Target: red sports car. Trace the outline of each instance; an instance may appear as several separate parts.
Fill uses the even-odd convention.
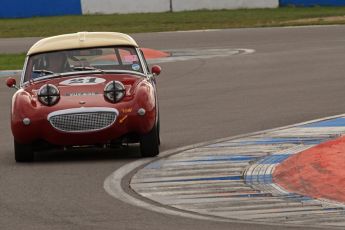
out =
[[[19,87],[13,78],[7,79],[7,86],[19,89],[12,98],[11,125],[14,138],[15,160],[20,163],[34,160],[34,152],[43,146],[60,147],[99,146],[106,147],[126,143],[140,143],[141,156],[150,157],[159,155],[159,117],[155,77],[160,74],[161,70],[160,66],[153,66],[151,71],[148,67],[143,53],[138,47],[137,43],[128,35],[110,32],[79,32],[81,33],[67,34],[43,39],[34,44],[28,52]]]

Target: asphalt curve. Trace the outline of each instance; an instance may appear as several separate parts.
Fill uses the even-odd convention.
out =
[[[241,29],[201,32],[139,34],[133,35],[141,46],[158,49],[221,48],[239,48],[256,50],[254,54],[166,63],[162,64],[163,72],[158,81],[161,115],[162,151],[208,140],[272,128],[332,115],[344,113],[345,103],[343,99],[345,83],[344,77],[345,39],[345,27],[340,26],[323,27]],[[103,190],[103,182],[106,177],[118,168],[136,159],[135,149],[125,149],[114,152],[104,151],[87,151],[61,152],[37,155],[37,161],[31,164],[18,164],[14,163],[12,140],[9,124],[10,99],[13,91],[1,84],[0,89],[0,139],[0,229],[69,229],[172,229],[274,229],[278,227],[261,225],[225,223],[190,219],[161,214],[134,207],[112,198]],[[0,39],[0,47],[9,47],[6,43],[15,41],[24,44],[23,40]],[[278,229],[292,229],[282,227]]]

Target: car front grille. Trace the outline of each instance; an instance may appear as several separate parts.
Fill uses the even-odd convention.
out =
[[[95,109],[75,109],[74,112],[72,108],[72,110],[60,111],[55,112],[49,115],[48,119],[51,125],[56,129],[65,132],[88,132],[101,130],[106,128],[112,125],[116,120],[118,114],[117,111],[105,110],[95,111]]]

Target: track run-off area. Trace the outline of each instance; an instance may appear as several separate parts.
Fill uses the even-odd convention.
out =
[[[337,202],[337,198],[343,198],[344,172],[342,168],[326,166],[337,163],[341,166],[343,161],[344,148],[324,150],[325,146],[334,146],[334,140],[345,134],[345,116],[334,117],[261,132],[240,137],[219,140],[180,150],[175,153],[149,163],[144,162],[131,178],[130,186],[133,191],[152,202],[148,202],[147,208],[158,211],[162,210],[162,206],[170,208],[172,214],[184,216],[183,210],[188,214],[200,214],[200,218],[212,218],[225,221],[230,220],[250,221],[261,223],[296,225],[341,227],[345,226],[345,203]],[[120,175],[124,171],[136,170],[134,168],[120,170],[116,172],[105,181],[105,187],[108,192],[115,197],[119,197]],[[310,158],[297,163],[295,159],[290,164],[289,159],[306,157]],[[322,146],[324,151],[310,157],[312,151],[316,151]],[[141,203],[133,201],[134,197],[126,200],[136,206]],[[308,170],[303,170],[309,166],[319,173],[312,173]],[[315,195],[318,190],[327,190],[327,193]],[[328,162],[328,155],[335,155],[332,162]],[[321,154],[323,160],[316,166]],[[154,203],[162,205],[154,207]],[[334,173],[340,178],[334,178]]]
[[[173,153],[175,149],[203,142],[275,128],[344,113],[345,104],[344,97],[345,26],[316,26],[312,27],[245,29],[163,33],[137,34],[132,35],[141,46],[164,51],[214,51],[218,54],[226,50],[256,50],[248,55],[225,55],[184,60],[174,60],[160,64],[163,68],[162,74],[157,78],[161,119],[162,153]],[[239,180],[203,181],[207,192],[199,191],[198,200],[215,192],[214,197],[220,195],[215,189],[224,187],[223,196],[228,196],[236,189],[239,196],[222,203],[222,196],[218,201],[221,205],[207,207],[205,201],[196,205],[191,201],[184,204],[180,199],[189,200],[195,191],[192,180],[181,195],[176,188],[171,190],[176,199],[163,199],[167,191],[150,196],[151,191],[144,190],[151,186],[141,187],[140,179],[153,180],[149,175],[132,172],[120,180],[124,194],[118,194],[120,199],[115,199],[104,190],[104,180],[118,170],[123,170],[130,164],[140,166],[136,147],[107,151],[98,149],[77,151],[40,153],[36,155],[36,161],[31,164],[15,164],[13,157],[13,146],[9,120],[10,102],[13,90],[7,89],[3,82],[0,86],[0,133],[0,229],[9,229],[168,229],[223,229],[277,229],[276,223],[294,224],[293,229],[315,229],[314,224],[306,222],[308,214],[297,219],[292,214],[297,210],[322,216],[325,230],[336,222],[341,225],[341,206],[328,200],[312,199],[306,195],[298,197],[278,182],[273,187],[269,176],[263,177],[267,184],[241,184]],[[284,134],[291,142],[280,143],[266,149],[265,144],[255,146],[263,151],[249,154],[247,149],[241,153],[236,141],[228,139],[226,143],[237,145],[225,147],[230,151],[213,154],[216,158],[212,162],[220,163],[218,156],[226,158],[228,163],[235,164],[234,168],[213,168],[214,164],[207,165],[212,176],[220,175],[224,177],[246,175],[254,181],[261,181],[261,174],[249,174],[244,160],[251,163],[270,154],[296,153],[305,149],[300,146],[310,147],[322,140],[335,137],[343,132],[329,127],[313,140],[295,143],[291,135]],[[282,209],[283,202],[291,206],[291,215],[287,218],[272,215],[271,221],[265,221],[264,211],[258,220],[253,220],[259,200],[271,199],[273,203],[266,203],[268,209],[275,203],[276,210]],[[196,162],[184,171],[176,171],[173,180],[177,180],[178,174],[194,170],[192,178],[204,178],[202,160],[211,160],[203,147],[198,146],[201,153],[188,152]],[[14,50],[22,52],[38,38],[0,39],[0,52]],[[162,203],[179,206],[167,211],[165,206],[141,197],[133,192],[132,188]],[[243,207],[234,205],[234,209],[238,208],[239,213],[227,209],[229,202],[245,202],[253,208],[251,212]],[[183,154],[177,154],[165,159],[185,161]],[[151,165],[140,169],[153,171],[155,167],[165,168],[165,165]],[[140,203],[140,207],[126,202],[129,197],[135,196],[133,202]],[[215,212],[220,220],[231,218],[230,222],[214,221]],[[169,215],[172,211],[180,213],[180,209],[188,210],[181,215]],[[158,206],[162,212],[153,211],[146,206]],[[262,166],[257,166],[252,172],[261,172]],[[185,167],[179,161],[173,167]],[[292,228],[282,224],[278,229]],[[157,159],[146,159],[147,163]],[[216,186],[205,186],[211,182]],[[268,194],[262,197],[257,193]],[[276,195],[279,191],[286,194]],[[243,145],[248,149],[252,145]],[[240,212],[248,214],[242,216]]]

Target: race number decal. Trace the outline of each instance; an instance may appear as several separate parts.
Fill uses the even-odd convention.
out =
[[[96,77],[81,77],[79,78],[74,78],[63,81],[58,84],[62,85],[66,85],[68,86],[77,85],[93,85],[102,83],[106,81],[105,79]]]

